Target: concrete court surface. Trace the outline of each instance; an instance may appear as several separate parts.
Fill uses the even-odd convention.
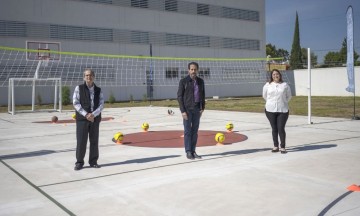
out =
[[[75,124],[32,123],[36,121],[49,121],[54,114],[60,119],[71,119],[72,111],[54,112],[19,113],[13,116],[6,113],[0,114],[0,176],[0,215],[35,215],[39,216],[58,215],[100,215],[159,216],[166,215],[191,216],[204,215],[208,216],[229,215],[274,215],[278,216],[301,215],[360,215],[360,192],[348,191],[347,186],[360,184],[360,121],[345,119],[312,117],[313,125],[307,124],[307,117],[290,115],[286,128],[288,154],[271,153],[272,144],[271,131],[268,121],[263,113],[230,112],[206,110],[201,120],[200,130],[224,131],[226,123],[230,121],[235,125],[234,132],[247,136],[247,140],[229,145],[200,147],[196,150],[204,159],[191,161],[186,159],[183,148],[154,148],[115,144],[110,140],[116,132],[120,131],[125,134],[141,132],[141,123],[146,122],[150,123],[150,131],[183,130],[182,122],[179,110],[174,108],[175,115],[168,115],[166,107],[140,107],[104,109],[103,117],[113,117],[115,120],[102,122],[100,128],[100,169],[89,168],[88,164],[81,171],[74,171],[75,153]]]

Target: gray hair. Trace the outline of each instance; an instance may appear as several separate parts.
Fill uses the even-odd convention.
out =
[[[84,71],[83,75],[84,75],[85,78],[85,72],[87,71],[89,71],[91,75],[95,77],[95,73],[92,69],[86,68]]]

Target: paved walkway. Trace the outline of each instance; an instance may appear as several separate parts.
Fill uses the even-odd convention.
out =
[[[100,128],[100,159],[101,169],[94,169],[87,166],[82,171],[74,171],[75,153],[75,124],[71,123],[64,124],[32,123],[38,121],[49,121],[53,115],[57,115],[60,120],[71,119],[71,112],[55,113],[21,113],[14,116],[4,113],[0,115],[0,184],[0,215],[35,215],[40,216],[57,215],[102,215],[157,216],[168,215],[172,216],[265,215],[287,216],[292,215],[360,215],[360,192],[348,191],[347,186],[360,184],[360,122],[347,119],[322,118],[314,117],[312,126],[307,124],[307,117],[290,115],[287,127],[287,138],[288,154],[271,153],[271,129],[264,114],[205,110],[199,130],[225,131],[225,124],[230,121],[234,124],[236,133],[247,136],[247,140],[229,145],[200,147],[196,150],[204,159],[192,161],[186,159],[183,148],[155,148],[116,144],[111,141],[113,135],[119,131],[125,134],[140,133],[142,122],[149,122],[151,131],[182,130],[182,120],[178,110],[174,108],[175,115],[169,116],[165,107],[107,108],[102,117],[113,117],[115,120],[102,122]]]

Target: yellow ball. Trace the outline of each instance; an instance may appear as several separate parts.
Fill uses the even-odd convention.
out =
[[[149,128],[149,124],[146,122],[144,122],[141,127],[142,127],[143,130],[148,130]]]
[[[75,121],[76,117],[76,113],[73,113],[72,116],[72,117]]]
[[[234,128],[234,127],[233,123],[229,122],[226,124],[226,129],[230,131]]]
[[[217,133],[215,136],[215,141],[217,141],[219,143],[223,143],[225,140],[225,135],[222,133]]]
[[[117,132],[114,136],[115,137],[113,137],[115,141],[122,141],[124,137],[124,136],[121,132]]]

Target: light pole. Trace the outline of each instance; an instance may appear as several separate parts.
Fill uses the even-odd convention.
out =
[[[270,72],[270,61],[271,55],[267,55],[268,71]]]
[[[267,77],[266,75],[267,80],[270,80],[270,61],[271,55],[267,55],[267,59],[268,69],[268,73],[266,73]]]

